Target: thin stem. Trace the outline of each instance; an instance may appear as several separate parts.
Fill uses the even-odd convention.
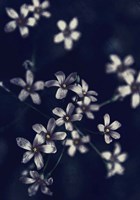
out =
[[[109,104],[117,101],[118,99],[119,101],[120,96],[118,95],[114,95],[111,99],[104,102],[100,104],[100,107],[102,107]]]
[[[45,165],[43,169],[43,173],[45,171],[47,167],[50,160],[51,155],[49,155]]]

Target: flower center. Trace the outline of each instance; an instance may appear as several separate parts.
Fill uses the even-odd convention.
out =
[[[132,93],[139,92],[140,92],[140,84],[138,83],[134,83],[133,85],[132,83],[131,89]]]
[[[83,93],[82,91],[83,95],[86,95],[86,93],[83,89]]]
[[[68,122],[69,120],[70,122],[70,117],[68,115],[64,117],[64,120]]]
[[[66,89],[67,85],[65,83],[64,85],[63,83],[62,88]]]
[[[42,10],[41,7],[37,6],[39,7],[36,7],[34,12],[38,14],[41,14]]]
[[[74,146],[75,144],[76,146],[80,144],[80,139],[74,139],[73,142]]]
[[[46,134],[46,138],[47,140],[51,139],[51,137],[49,133]]]
[[[106,134],[107,133],[111,132],[110,131],[110,130],[107,126],[105,129]]]
[[[39,151],[38,150],[35,146],[33,149],[34,154],[35,153]]]
[[[26,19],[21,16],[21,18],[20,16],[17,20],[16,18],[16,21],[19,26],[25,26],[27,21]]]
[[[64,35],[64,37],[69,37],[71,33],[71,30],[68,28],[66,28],[63,33]]]

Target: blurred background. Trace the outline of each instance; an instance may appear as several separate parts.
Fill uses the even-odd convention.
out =
[[[134,68],[139,71],[140,61],[140,0],[85,0],[56,0],[58,1],[50,0],[51,5],[50,10],[52,17],[48,19],[42,18],[36,27],[30,29],[30,36],[24,40],[16,29],[13,33],[5,34],[4,27],[10,20],[5,11],[5,7],[12,7],[18,11],[20,7],[23,3],[31,3],[30,0],[1,0],[0,7],[0,80],[8,84],[9,80],[14,77],[24,77],[25,70],[22,64],[26,60],[30,60],[33,56],[35,64],[33,70],[38,81],[40,79],[46,81],[54,78],[54,73],[60,70],[67,74],[76,71],[84,79],[89,83],[90,88],[96,90],[99,94],[98,101],[101,103],[111,98],[120,83],[117,79],[115,75],[107,75],[105,72],[105,65],[109,60],[108,56],[112,53],[118,54],[122,58],[129,54],[133,54],[135,61]],[[99,112],[95,114],[95,120],[84,120],[82,126],[96,132],[98,123],[102,123],[104,114],[109,112],[112,120],[117,120],[121,122],[122,126],[120,130],[121,136],[120,142],[122,146],[122,150],[129,153],[128,159],[124,165],[126,169],[124,176],[115,176],[110,179],[106,179],[106,169],[100,157],[91,149],[88,154],[82,155],[78,152],[75,157],[71,159],[66,152],[61,162],[53,174],[54,183],[51,188],[54,193],[53,197],[45,196],[39,192],[32,199],[36,200],[42,200],[47,199],[60,200],[113,200],[139,200],[140,198],[140,108],[132,109],[130,105],[130,96],[121,102],[117,102],[104,106]],[[17,146],[16,141],[16,137],[24,137],[32,141],[35,135],[31,128],[34,123],[38,123],[47,124],[46,119],[38,113],[16,99],[2,89],[0,89],[0,183],[1,187],[0,192],[0,200],[28,200],[27,186],[19,182],[20,173],[26,167],[21,164],[22,155],[24,151]],[[78,17],[79,21],[79,25],[78,29],[82,34],[81,39],[75,43],[72,51],[65,51],[62,43],[58,45],[53,43],[53,37],[58,31],[56,24],[58,20],[63,19],[68,22],[74,17]],[[55,96],[55,88],[46,89],[41,93],[42,101],[41,106],[35,106],[40,110],[50,116],[52,116],[51,110],[57,106],[67,105],[67,100],[63,101],[56,101]],[[106,145],[101,135],[91,135],[92,140],[99,149],[101,151],[113,149],[114,144]],[[17,96],[20,88],[8,85]],[[52,159],[52,166],[57,160],[59,153]],[[28,103],[33,104],[29,99]]]

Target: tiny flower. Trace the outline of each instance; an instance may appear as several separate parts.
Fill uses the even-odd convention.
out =
[[[48,0],[46,0],[41,3],[40,2],[39,0],[32,0],[32,4],[34,5],[29,5],[28,7],[29,11],[33,13],[35,19],[38,20],[39,20],[41,16],[43,16],[47,18],[51,17],[51,13],[47,11],[47,8],[49,8],[50,4]]]
[[[80,153],[86,153],[88,152],[88,148],[83,144],[88,143],[90,142],[90,138],[87,134],[87,136],[80,137],[79,133],[75,130],[73,130],[71,134],[72,138],[73,139],[66,139],[65,143],[64,144],[64,145],[69,146],[68,151],[68,155],[72,157],[75,155],[77,149]]]
[[[111,63],[108,63],[106,66],[106,72],[109,73],[115,73],[119,74],[117,75],[121,77],[126,74],[130,73],[135,74],[135,70],[130,68],[130,67],[134,62],[134,58],[130,55],[126,56],[123,60],[123,62],[120,58],[120,57],[114,54],[111,54],[110,57]]]
[[[94,116],[92,112],[94,111],[98,111],[99,109],[99,105],[95,104],[91,104],[91,102],[89,98],[84,98],[84,100],[82,101],[78,101],[77,103],[79,107],[76,109],[76,112],[80,114],[85,114],[87,118],[92,119],[94,119]]]
[[[72,90],[73,92],[78,93],[80,91],[80,87],[76,85],[72,84],[74,85],[71,84],[76,80],[77,74],[78,73],[72,73],[66,78],[64,73],[62,71],[58,71],[60,72],[55,73],[55,75],[57,79],[58,80],[52,80],[45,82],[45,86],[49,88],[50,87],[59,87],[59,88],[56,93],[56,97],[57,99],[61,99],[65,98],[68,92],[68,90]]]
[[[54,140],[55,141],[60,140],[60,141],[65,139],[66,135],[66,133],[64,132],[55,132],[56,124],[55,119],[53,118],[51,118],[48,122],[47,128],[46,128],[41,124],[36,124],[32,126],[33,130],[42,136],[45,143],[50,145],[55,146]]]
[[[30,184],[28,185],[32,184],[28,189],[28,195],[31,196],[35,195],[39,189],[39,187],[41,188],[41,192],[44,194],[48,195],[52,195],[52,193],[48,187],[49,186],[53,184],[53,179],[51,177],[47,179],[46,180],[43,174],[40,174],[36,171],[31,171],[29,172],[30,176],[31,177],[28,177],[24,176],[20,178],[21,182],[25,184]]]
[[[101,154],[102,158],[106,160],[107,162],[108,175],[106,176],[110,177],[116,174],[121,175],[123,175],[125,170],[123,166],[120,164],[126,161],[127,157],[127,153],[121,153],[121,147],[117,142],[115,145],[114,152],[112,153],[108,151],[102,152]]]
[[[11,21],[5,25],[5,32],[13,32],[18,26],[19,28],[19,29],[21,36],[25,38],[26,37],[29,35],[29,30],[27,26],[31,26],[32,27],[36,25],[36,20],[32,17],[27,18],[29,10],[28,12],[27,4],[26,6],[25,4],[20,7],[20,14],[17,13],[14,9],[10,8],[6,8],[6,11],[9,17],[12,18],[12,21]]]
[[[75,106],[71,103],[70,103],[67,105],[66,112],[62,109],[58,107],[57,107],[52,111],[56,116],[60,117],[60,118],[56,120],[56,122],[57,126],[61,126],[61,125],[65,124],[65,126],[66,130],[71,131],[73,130],[73,124],[71,124],[75,121],[81,121],[83,116],[81,115],[83,114],[73,114],[73,112],[75,108]]]
[[[81,85],[79,84],[78,83],[79,88],[78,93],[79,91],[78,95],[83,101],[84,98],[88,98],[91,100],[89,101],[96,102],[97,100],[97,98],[93,96],[97,96],[98,95],[97,92],[96,92],[92,90],[89,91],[89,89],[88,91],[89,87],[87,83],[82,79],[81,81]]]
[[[44,88],[44,82],[42,81],[38,81],[34,83],[33,84],[34,80],[34,74],[29,70],[27,70],[26,73],[26,82],[21,78],[14,78],[10,80],[11,83],[21,87],[23,88],[20,93],[18,97],[20,101],[24,101],[28,96],[30,96],[33,102],[33,103],[37,104],[41,104],[41,100],[40,97],[36,91],[43,90]]]
[[[23,138],[18,137],[17,139],[16,137],[17,145],[20,147],[26,150],[27,150],[24,154],[23,156],[22,163],[24,163],[24,164],[28,162],[34,157],[34,162],[38,170],[40,170],[44,165],[43,157],[42,156],[41,152],[48,154],[52,153],[56,153],[56,149],[55,146],[49,145],[51,144],[42,145],[44,141],[44,140],[41,135],[37,134],[36,135],[34,139],[33,144],[32,144],[27,140]]]
[[[81,33],[80,32],[75,30],[77,28],[78,24],[78,20],[76,17],[74,18],[70,21],[69,25],[64,21],[63,20],[59,20],[57,23],[57,25],[59,29],[61,32],[55,35],[54,37],[54,41],[55,43],[59,43],[64,41],[64,48],[67,50],[71,50],[73,46],[73,41],[75,41],[79,40],[79,39],[81,35]]]
[[[124,77],[124,79],[127,84],[128,85],[120,86],[118,87],[118,91],[121,97],[123,97],[123,98],[127,96],[128,95],[132,94],[131,100],[131,104],[132,108],[135,108],[139,106],[140,104],[140,72],[139,72],[137,77],[135,81],[134,75],[130,74],[128,74],[128,75]]]
[[[106,143],[108,144],[112,142],[112,138],[114,139],[118,139],[120,138],[120,134],[117,132],[116,131],[117,129],[121,127],[121,126],[120,122],[116,121],[114,121],[114,122],[110,124],[110,118],[109,114],[105,114],[104,117],[104,126],[103,124],[99,124],[98,126],[98,130],[102,133],[104,134],[104,138]]]

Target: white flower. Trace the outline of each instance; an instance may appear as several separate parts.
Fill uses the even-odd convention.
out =
[[[103,124],[99,124],[98,127],[99,131],[104,134],[104,138],[106,143],[108,144],[112,142],[112,138],[114,139],[118,139],[120,138],[120,134],[117,132],[116,131],[117,129],[121,127],[121,126],[120,122],[116,121],[114,121],[114,122],[110,124],[110,118],[109,114],[105,114],[104,117],[104,126]]]
[[[46,0],[41,3],[40,2],[39,0],[32,0],[33,5],[28,5],[28,8],[30,12],[33,12],[34,18],[37,20],[39,20],[41,16],[43,16],[47,18],[51,17],[51,13],[47,11],[47,8],[49,8],[50,4],[48,0]]]
[[[26,73],[26,82],[21,78],[14,78],[9,81],[14,84],[23,88],[20,93],[18,97],[21,100],[19,101],[24,101],[29,95],[32,99],[33,103],[37,104],[41,104],[41,100],[40,97],[36,91],[43,90],[44,88],[44,82],[42,81],[38,81],[34,83],[33,84],[34,80],[34,74],[29,70],[27,70]]]
[[[79,133],[75,130],[71,132],[72,139],[66,139],[65,143],[64,144],[64,145],[69,146],[68,151],[68,155],[72,157],[75,155],[77,149],[80,153],[86,153],[88,152],[88,148],[83,144],[88,143],[90,142],[90,138],[87,134],[87,136],[80,137]]]
[[[108,57],[110,57],[111,63],[108,63],[106,66],[106,72],[109,73],[117,73],[119,77],[120,77],[124,78],[122,77],[126,75],[125,74],[131,73],[134,74],[135,72],[135,70],[130,68],[130,66],[134,63],[134,59],[132,55],[130,55],[126,56],[122,61],[119,56],[114,54],[112,54]]]
[[[98,98],[94,97],[98,95],[97,92],[93,91],[94,90],[89,90],[89,87],[87,83],[82,79],[81,81],[81,85],[79,84],[78,83],[79,88],[77,92],[78,96],[83,100],[84,98],[88,98],[91,100],[89,101],[95,102],[98,100],[96,99]]]
[[[65,74],[61,71],[60,71],[56,73],[55,74],[55,75],[57,79],[58,80],[53,80],[47,81],[45,82],[45,86],[49,88],[50,87],[59,87],[59,88],[56,93],[56,97],[57,99],[61,99],[65,98],[68,92],[68,90],[70,90],[76,93],[79,93],[80,91],[80,87],[74,84],[72,86],[72,83],[76,80],[77,76],[77,73],[72,73],[66,78]]]
[[[62,109],[58,107],[57,107],[52,111],[55,115],[59,117],[60,118],[56,120],[56,124],[59,126],[63,125],[64,123],[65,125],[66,130],[71,131],[73,130],[73,122],[76,121],[81,121],[83,116],[82,114],[73,114],[75,107],[72,103],[70,103],[67,105],[66,112]]]
[[[43,194],[52,195],[52,193],[48,187],[48,186],[53,184],[53,179],[51,177],[47,179],[46,180],[43,174],[40,174],[36,171],[30,171],[29,173],[30,177],[24,176],[19,179],[23,182],[22,183],[26,184],[30,184],[28,185],[33,184],[28,188],[28,192],[29,196],[32,196],[36,194],[40,186],[41,190],[41,191]]]
[[[42,145],[44,141],[44,140],[41,135],[38,134],[37,133],[35,137],[32,145],[29,141],[25,139],[20,137],[16,138],[17,144],[20,147],[26,150],[27,150],[24,154],[23,156],[22,163],[24,163],[24,164],[28,162],[34,157],[34,162],[38,170],[40,170],[44,165],[43,157],[41,153],[42,152],[48,154],[52,153],[56,153],[56,149],[55,146],[54,146],[50,144]]]
[[[122,98],[123,96],[123,98],[126,97],[128,95],[132,94],[131,101],[132,108],[135,108],[139,106],[140,104],[140,72],[139,72],[137,77],[135,81],[135,79],[133,74],[128,74],[128,75],[124,77],[124,79],[127,84],[128,85],[120,86],[118,87],[118,91]]]
[[[65,21],[61,20],[58,21],[57,24],[58,27],[61,32],[55,35],[54,37],[54,41],[55,43],[59,43],[64,41],[64,48],[68,50],[71,50],[73,46],[73,41],[75,41],[79,40],[79,39],[81,35],[81,33],[80,32],[75,30],[77,28],[78,24],[78,20],[76,17],[72,19],[68,25]]]
[[[106,176],[110,177],[116,174],[121,175],[125,174],[124,173],[124,169],[125,170],[123,166],[120,164],[126,161],[127,157],[127,153],[121,153],[121,147],[117,142],[115,145],[114,152],[112,153],[108,151],[102,152],[101,154],[102,158],[106,160],[107,162],[108,175]]]
[[[27,26],[31,26],[32,27],[36,25],[36,20],[32,17],[27,18],[29,10],[28,12],[27,4],[26,6],[25,4],[20,7],[20,14],[17,13],[14,9],[10,8],[6,8],[6,11],[9,17],[12,18],[12,21],[11,21],[5,25],[5,29],[4,27],[5,32],[13,32],[18,26],[20,31],[21,36],[25,38],[26,37],[29,35],[29,30]]]
[[[92,119],[94,119],[94,116],[92,112],[94,111],[98,111],[99,109],[99,105],[95,104],[91,104],[91,100],[88,98],[84,98],[84,100],[82,101],[78,101],[77,103],[79,107],[77,109],[76,107],[76,112],[80,114],[85,114],[87,118]]]
[[[42,137],[44,141],[44,143],[54,146],[55,146],[55,145],[54,141],[58,141],[56,140],[60,141],[65,139],[66,135],[66,133],[64,132],[57,132],[55,131],[56,125],[55,119],[53,118],[52,118],[48,121],[47,128],[46,128],[41,124],[36,124],[32,126],[33,130],[42,136]]]

